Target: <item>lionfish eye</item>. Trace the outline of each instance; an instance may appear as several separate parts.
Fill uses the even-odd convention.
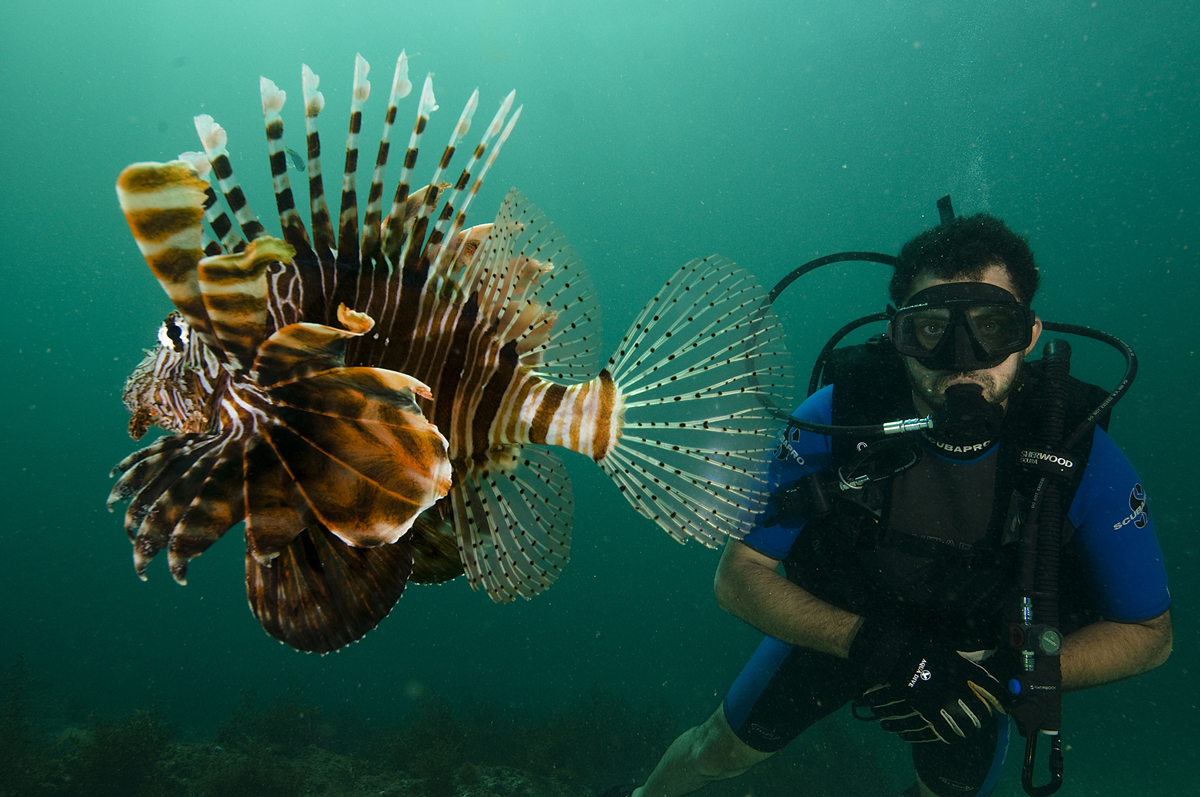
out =
[[[170,348],[177,353],[182,353],[185,348],[184,332],[176,322],[176,318],[172,315],[165,319],[158,333],[158,339],[161,346]]]

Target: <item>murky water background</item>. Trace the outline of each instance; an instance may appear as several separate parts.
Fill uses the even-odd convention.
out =
[[[353,2],[14,2],[0,11],[0,275],[6,373],[0,393],[0,478],[8,518],[0,535],[0,665],[27,664],[27,697],[42,735],[148,707],[171,719],[179,738],[203,739],[234,712],[247,689],[269,696],[300,690],[309,702],[378,730],[408,715],[423,695],[441,694],[466,715],[485,701],[512,715],[540,716],[595,689],[666,708],[677,731],[709,714],[753,648],[758,634],[718,610],[710,592],[716,552],[676,544],[623,503],[597,467],[569,456],[578,506],[572,561],[556,586],[532,602],[498,607],[460,582],[409,590],[388,619],[362,642],[327,658],[301,655],[266,638],[245,606],[240,542],[231,534],[192,566],[184,589],[156,562],[145,585],[135,578],[119,517],[103,511],[110,467],[132,450],[119,388],[171,306],[138,254],[117,206],[112,185],[122,166],[198,148],[190,118],[209,112],[227,129],[240,178],[259,214],[274,218],[256,79],[266,74],[289,93],[290,144],[301,146],[300,63],[322,75],[325,150],[341,146],[356,51],[372,62],[375,91],[365,110],[364,147],[378,133],[395,56],[405,47],[415,83],[432,71],[440,105],[430,136],[440,143],[473,87],[480,87],[482,117],[514,86],[525,109],[476,206],[475,222],[487,220],[509,185],[518,185],[564,230],[590,268],[604,303],[607,350],[661,283],[685,260],[718,252],[737,260],[769,285],[809,257],[850,248],[895,252],[905,239],[936,222],[935,199],[950,192],[960,213],[988,209],[1031,238],[1045,278],[1037,309],[1045,318],[1100,327],[1129,341],[1141,356],[1141,374],[1111,427],[1149,487],[1175,595],[1176,652],[1166,667],[1145,677],[1066,698],[1067,782],[1062,794],[1174,794],[1194,789],[1197,733],[1194,527],[1197,370],[1198,135],[1200,112],[1200,14],[1194,2],[737,2]],[[802,381],[818,346],[845,320],[883,307],[887,274],[879,265],[827,267],[789,289],[781,303]],[[880,756],[881,793],[908,783],[903,749],[843,718],[823,732],[843,754]],[[1080,344],[1074,373],[1112,386],[1120,375],[1119,357]],[[860,764],[823,758],[818,748],[794,777],[835,778]],[[404,128],[415,111],[416,92],[399,114]]]

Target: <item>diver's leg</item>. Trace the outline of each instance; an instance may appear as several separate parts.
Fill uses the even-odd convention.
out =
[[[866,688],[860,673],[845,660],[766,637],[733,684],[720,707],[706,722],[684,733],[670,747],[643,787],[633,792],[634,797],[672,797],[692,792],[711,782],[736,776],[772,755],[821,718],[827,716]]]
[[[734,734],[726,720],[723,706],[719,706],[705,722],[686,731],[673,742],[643,786],[633,792],[633,797],[673,797],[690,793],[714,781],[736,776],[774,754],[754,750]]]

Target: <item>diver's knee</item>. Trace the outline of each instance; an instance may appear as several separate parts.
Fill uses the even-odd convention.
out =
[[[698,737],[693,747],[693,769],[705,779],[718,780],[739,775],[772,755],[751,748],[735,734],[724,717],[723,709],[719,709],[704,724],[695,729]]]

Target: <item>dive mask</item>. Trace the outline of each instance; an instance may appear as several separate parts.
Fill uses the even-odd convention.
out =
[[[1034,313],[1003,288],[985,282],[950,282],[936,285],[916,293],[904,307],[895,311],[891,319],[891,330],[894,347],[901,355],[910,356],[931,370],[964,372],[992,368],[1004,361],[1011,354],[1026,349],[1032,341]]]

